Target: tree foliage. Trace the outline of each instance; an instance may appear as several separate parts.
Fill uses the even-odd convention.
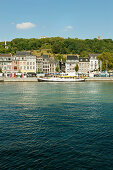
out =
[[[69,38],[65,39],[60,37],[50,37],[52,38],[37,39],[33,38],[29,39],[19,38],[14,39],[11,41],[7,42],[7,47],[9,48],[5,48],[5,44],[4,42],[0,42],[0,53],[10,53],[15,54],[17,50],[18,51],[30,51],[46,49],[50,52],[56,56],[56,55],[60,55],[58,56],[58,60],[66,61],[64,55],[67,54],[78,54],[82,57],[87,57],[89,53],[96,53],[100,54],[103,53],[99,57],[100,60],[104,62],[103,63],[102,69],[105,70],[106,68],[106,63],[107,61],[107,65],[108,69],[109,69],[113,68],[113,45],[113,40],[111,39],[107,39],[99,40],[95,38],[93,39],[89,39],[81,40],[83,39],[73,38],[75,39]],[[109,56],[108,54],[109,52]]]
[[[108,52],[104,52],[97,57],[101,62],[102,60],[102,70],[104,71],[107,70],[105,71],[112,69],[113,67],[113,54]]]
[[[59,72],[59,66],[56,67],[56,72]]]
[[[68,38],[66,39],[58,37],[53,37],[51,38],[38,39],[32,38],[33,39],[16,38],[9,42],[7,42],[8,49],[5,49],[5,47],[4,42],[0,42],[0,53],[10,53],[8,52],[14,53],[17,51],[30,50],[49,49],[55,54],[78,54],[82,56],[83,57],[87,57],[87,54],[90,53],[97,53],[108,52],[112,53],[113,51],[113,40],[111,39],[107,39],[99,40],[95,38],[96,39],[87,39],[83,40],[75,38],[76,39]]]
[[[0,73],[2,73],[2,68],[0,68]]]
[[[76,64],[75,69],[76,72],[78,72],[79,68],[78,64]]]

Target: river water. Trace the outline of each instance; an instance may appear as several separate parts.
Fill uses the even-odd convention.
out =
[[[94,82],[72,83],[22,83],[16,83],[0,83],[0,169],[11,169],[9,170],[18,169],[26,169],[30,170],[35,169],[67,169],[75,169],[79,170],[84,169],[113,169],[113,82]]]

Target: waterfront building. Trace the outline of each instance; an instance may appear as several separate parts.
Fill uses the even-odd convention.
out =
[[[58,60],[57,62],[53,57],[49,57],[49,55],[42,55],[43,63],[43,73],[55,73],[56,72],[56,68],[59,63],[58,64]]]
[[[100,54],[89,54],[90,60],[89,68],[90,72],[97,71],[101,71],[102,66],[102,62],[97,59],[97,56]]]
[[[75,67],[78,63],[79,65],[79,59],[77,55],[68,55],[66,60],[65,67],[65,72],[68,73],[75,73]]]
[[[96,71],[97,71],[99,67],[97,58],[98,54],[89,54],[90,60],[90,70],[91,72]]]
[[[82,74],[86,74],[89,73],[89,58],[87,58],[79,57],[79,71],[78,72]]]
[[[43,55],[41,56],[37,56],[36,59],[36,69],[37,73],[41,72],[46,73],[55,73],[56,72],[56,68],[58,64],[59,64],[57,60],[56,61],[53,57],[49,57],[49,55]]]
[[[25,74],[30,73],[36,73],[36,56],[31,55],[31,52],[27,51],[29,52],[18,52],[16,53],[16,57],[19,62],[19,70],[18,71]]]
[[[18,74],[16,73],[20,72],[20,61],[19,57],[15,56],[13,56],[12,59],[12,73],[14,74]]]
[[[12,55],[10,54],[0,54],[0,68],[2,69],[2,73],[4,73],[6,75],[11,73],[12,71]]]
[[[43,60],[42,56],[36,56],[36,72],[38,73],[42,73],[43,71]]]
[[[42,55],[43,63],[43,73],[49,73],[50,72],[49,63],[49,56],[47,55]]]
[[[49,72],[51,73],[55,73],[56,72],[56,68],[59,64],[59,62],[55,59],[52,57],[49,58],[49,65],[50,63],[49,67],[50,65],[49,70],[50,68]]]
[[[23,74],[32,73],[36,73],[36,56],[31,55],[31,52],[16,52],[16,54],[17,55],[13,56],[12,65],[12,69],[14,73],[18,73],[18,72]]]

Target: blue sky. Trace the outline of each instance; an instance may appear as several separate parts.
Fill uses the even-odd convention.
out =
[[[90,39],[97,38],[99,34],[103,38],[109,38],[113,39],[113,0],[0,0],[0,40],[2,41],[7,40],[11,40],[15,38],[40,38],[41,36],[52,37],[60,36],[65,38],[69,37],[74,38],[86,39],[86,38]]]

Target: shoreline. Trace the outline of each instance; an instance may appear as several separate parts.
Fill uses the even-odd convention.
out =
[[[37,77],[23,78],[7,78],[9,77],[5,78],[0,77],[0,82],[38,82],[38,81]],[[94,77],[92,78],[86,78],[85,80],[86,82],[91,81],[111,81],[112,82],[113,81],[113,77]]]
[[[37,77],[33,77],[31,78],[0,78],[0,82],[38,82]]]
[[[86,78],[85,81],[113,81],[113,77],[92,77],[94,78],[89,77],[91,78]]]

